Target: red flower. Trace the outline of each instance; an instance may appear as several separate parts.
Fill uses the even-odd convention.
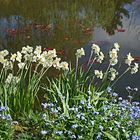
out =
[[[125,29],[124,29],[120,28],[122,29],[117,29],[118,32],[125,32]]]
[[[134,61],[140,61],[140,56],[135,56],[134,59]]]
[[[65,51],[63,50],[61,50],[59,51],[58,52],[59,55],[64,55],[65,53]]]
[[[47,51],[52,50],[55,48],[44,48],[43,51]]]

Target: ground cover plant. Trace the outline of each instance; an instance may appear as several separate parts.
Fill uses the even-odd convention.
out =
[[[74,139],[111,140],[140,139],[140,111],[139,102],[132,101],[132,94],[137,92],[138,88],[127,87],[128,95],[128,99],[124,99],[115,92],[113,88],[115,85],[121,78],[124,74],[129,73],[134,74],[138,72],[138,63],[136,63],[130,53],[125,57],[124,62],[127,66],[123,73],[118,73],[118,67],[120,67],[118,60],[118,54],[120,47],[118,43],[114,43],[114,45],[111,49],[108,54],[103,54],[99,46],[94,43],[91,47],[91,53],[86,65],[80,65],[79,62],[80,58],[85,55],[84,49],[82,48],[77,50],[76,54],[76,67],[72,68],[67,62],[62,62],[58,57],[55,49],[52,50],[42,51],[41,46],[37,46],[34,50],[31,46],[23,47],[22,51],[14,54],[9,54],[9,52],[5,50],[0,52],[0,62],[2,66],[0,77],[0,103],[1,101],[0,118],[1,127],[0,133],[1,139],[10,139],[8,140],[16,139],[47,140],[54,139],[58,140],[65,139]],[[59,71],[63,70],[63,71],[58,78],[50,78],[46,76],[47,71],[53,67]],[[44,98],[42,102],[39,99],[40,90],[44,90]],[[109,64],[105,69],[101,69],[103,64],[108,60]],[[94,66],[94,63],[98,63],[97,67]],[[40,106],[36,109],[34,106]],[[47,82],[43,82],[45,78]]]

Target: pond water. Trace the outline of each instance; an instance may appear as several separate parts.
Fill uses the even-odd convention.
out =
[[[59,53],[66,61],[70,61],[74,62],[75,58],[74,55],[77,48],[83,47],[88,55],[90,52],[91,43],[95,43],[101,46],[101,48],[105,53],[112,46],[114,42],[118,42],[121,47],[120,55],[120,59],[124,58],[128,52],[132,53],[134,57],[137,57],[138,62],[140,59],[140,0],[74,0],[64,0],[62,3],[62,0],[18,0],[0,0],[0,50],[4,49],[8,49],[11,53],[21,49],[22,46],[29,45],[34,46],[41,45],[45,48],[56,48]],[[129,85],[140,89],[140,72],[136,75],[126,75],[122,80],[117,83],[116,89],[122,96],[126,97],[125,87]],[[140,100],[140,90],[135,96],[135,100]],[[126,67],[123,65],[121,71]],[[81,60],[84,62],[87,60]]]

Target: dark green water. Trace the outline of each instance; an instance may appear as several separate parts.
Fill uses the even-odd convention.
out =
[[[59,53],[65,60],[74,62],[74,55],[77,48],[84,47],[87,54],[89,54],[90,50],[90,46],[92,43],[96,43],[101,46],[101,48],[105,53],[114,42],[118,42],[121,46],[120,59],[122,59],[128,52],[132,52],[133,56],[140,57],[140,0],[0,0],[0,50],[4,49],[8,49],[11,53],[21,49],[24,45],[41,45],[45,48],[56,48]],[[140,90],[140,72],[136,76],[132,75],[126,76],[118,83],[117,90],[119,92],[124,96],[126,94],[124,89],[127,85],[131,85],[133,87],[138,87]],[[140,100],[140,92],[136,94],[136,99]]]

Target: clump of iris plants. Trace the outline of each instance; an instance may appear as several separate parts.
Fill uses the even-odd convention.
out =
[[[68,70],[68,63],[66,62],[62,62],[60,58],[57,57],[56,51],[55,49],[46,51],[42,51],[42,50],[41,46],[36,46],[35,50],[34,48],[30,46],[25,46],[27,47],[23,47],[21,51],[17,51],[17,52],[13,54],[11,52],[11,54],[6,50],[0,51],[0,65],[1,69],[0,74],[0,100],[3,102],[4,106],[8,106],[10,109],[12,116],[15,118],[22,115],[28,114],[33,110],[35,106],[35,102],[38,101],[38,92],[40,89],[40,83],[42,78],[51,67],[55,67],[57,69]]]

